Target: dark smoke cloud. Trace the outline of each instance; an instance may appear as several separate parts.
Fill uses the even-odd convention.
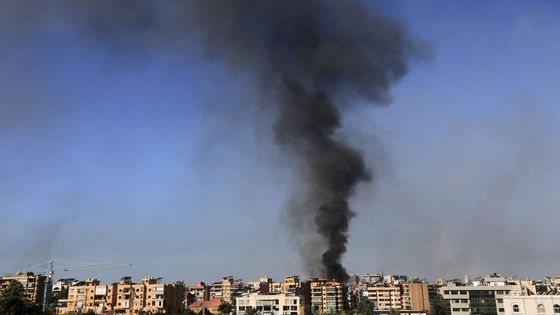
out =
[[[348,145],[336,132],[341,126],[341,109],[356,103],[388,104],[391,100],[390,87],[407,73],[409,58],[420,55],[421,47],[398,22],[385,16],[359,1],[329,1],[323,0],[301,1],[244,0],[236,1],[165,1],[119,1],[74,1],[58,2],[58,6],[47,7],[37,2],[47,12],[46,17],[60,27],[75,27],[102,43],[113,48],[136,50],[140,48],[160,54],[180,55],[197,45],[209,56],[221,60],[232,70],[252,78],[258,95],[277,117],[274,127],[276,140],[295,161],[305,188],[290,204],[289,213],[292,222],[297,222],[292,230],[299,240],[309,272],[344,281],[349,276],[341,263],[348,239],[348,228],[354,214],[349,205],[349,199],[358,183],[370,179],[373,172],[368,169],[360,151]],[[310,228],[319,238],[309,236]]]
[[[309,244],[302,242],[309,271],[332,279],[347,280],[348,275],[340,260],[346,251],[349,222],[354,215],[348,200],[357,184],[371,176],[359,151],[346,144],[335,134],[341,123],[339,109],[352,104],[355,98],[362,98],[377,104],[387,104],[390,100],[390,86],[407,72],[409,57],[418,53],[418,46],[398,23],[367,8],[357,1],[244,1],[228,2],[207,1],[195,3],[194,10],[197,14],[191,22],[201,30],[196,35],[212,53],[224,57],[227,63],[236,69],[252,73],[258,81],[263,95],[276,97],[270,101],[279,115],[274,126],[277,142],[298,161],[300,177],[305,181],[306,188],[288,210],[293,221],[310,221],[312,227],[320,236],[320,242],[325,247],[320,255],[321,266],[315,265],[319,258],[310,256]],[[300,235],[306,233],[304,225],[299,224],[293,232]]]

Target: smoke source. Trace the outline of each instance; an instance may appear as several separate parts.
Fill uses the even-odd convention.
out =
[[[354,215],[348,200],[357,184],[372,177],[360,151],[348,145],[336,132],[341,126],[341,110],[350,105],[371,103],[381,105],[391,102],[390,87],[407,73],[409,58],[419,53],[418,44],[397,21],[383,15],[374,8],[357,0],[316,0],[298,1],[294,0],[180,1],[159,2],[138,0],[106,1],[61,1],[54,10],[36,1],[37,12],[56,11],[49,16],[62,23],[77,25],[95,38],[119,48],[145,48],[156,53],[177,54],[194,45],[199,46],[209,55],[220,58],[231,69],[250,76],[254,81],[256,91],[277,116],[274,126],[275,140],[298,165],[298,173],[306,188],[294,199],[287,211],[297,225],[289,225],[298,240],[309,272],[342,281],[348,280],[348,275],[341,263],[347,244],[349,223]],[[310,236],[310,231],[320,239]]]

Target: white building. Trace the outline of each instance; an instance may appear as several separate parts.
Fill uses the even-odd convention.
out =
[[[259,314],[264,315],[299,315],[303,314],[303,307],[301,298],[297,296],[282,294],[265,294],[254,293],[242,296],[236,298],[236,314],[240,315],[244,315],[246,310],[253,308],[258,310]]]
[[[503,298],[503,302],[505,310],[505,315],[560,315],[560,295],[534,295],[530,296],[508,296]]]
[[[507,285],[501,286],[496,285],[492,286],[487,285],[473,286],[467,286],[450,285],[440,288],[443,292],[443,298],[450,303],[451,315],[505,315],[504,298],[510,294],[517,295],[521,295],[522,291],[520,286]]]

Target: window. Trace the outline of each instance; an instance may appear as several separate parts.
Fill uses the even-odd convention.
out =
[[[541,314],[545,314],[546,312],[545,308],[543,304],[539,304],[537,307],[538,313]]]
[[[553,308],[554,312],[554,314],[560,314],[560,305],[556,304],[555,304]]]
[[[520,310],[518,305],[516,304],[514,304],[512,308],[514,314],[515,313],[519,313]]]

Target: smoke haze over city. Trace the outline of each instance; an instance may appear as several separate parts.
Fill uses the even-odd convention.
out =
[[[408,273],[434,278],[502,272],[522,276],[542,276],[555,273],[560,255],[556,238],[559,214],[560,165],[558,90],[555,69],[559,69],[560,6],[552,2],[516,3],[473,1],[453,5],[447,2],[377,1],[328,2],[321,17],[345,38],[381,49],[374,56],[386,56],[374,32],[355,27],[376,27],[392,34],[389,56],[399,55],[372,78],[366,64],[356,60],[357,78],[345,70],[347,64],[335,58],[327,62],[333,66],[327,75],[277,64],[295,57],[280,48],[293,44],[293,34],[312,34],[319,41],[332,35],[323,29],[282,33],[286,38],[274,42],[268,34],[286,20],[274,20],[278,9],[292,25],[320,14],[313,9],[323,1],[313,1],[307,6],[260,7],[256,11],[260,27],[242,25],[253,33],[221,33],[212,27],[215,21],[252,21],[233,4],[218,15],[212,4],[156,6],[150,1],[120,2],[121,7],[105,1],[79,6],[66,1],[47,7],[36,2],[4,1],[0,5],[0,249],[10,257],[0,259],[0,273],[10,273],[52,258],[94,262],[126,261],[133,267],[95,272],[111,280],[123,274],[163,276],[168,279],[218,278],[225,272],[241,277],[323,274],[343,278],[342,264],[348,273],[375,272],[379,267],[394,273]],[[317,157],[342,150],[357,170],[341,189],[346,211],[332,238],[323,230],[313,231],[317,213],[299,216],[302,205],[322,203],[314,197],[326,186],[313,180],[327,178]],[[291,117],[303,117],[301,112],[292,112],[294,102],[318,102],[329,109],[320,144],[306,151],[289,137],[301,136]],[[333,272],[314,266],[327,248],[336,248]],[[362,10],[358,19],[343,18],[356,8]],[[348,59],[348,50],[332,54]],[[303,144],[315,143],[316,133]]]

